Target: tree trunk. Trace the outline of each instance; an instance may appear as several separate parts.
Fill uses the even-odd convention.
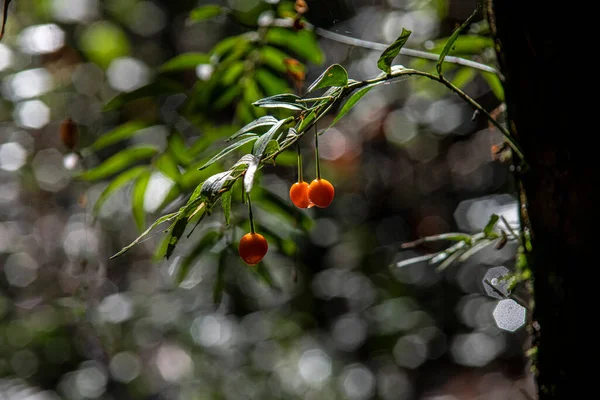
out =
[[[575,383],[576,354],[579,348],[575,334],[574,278],[593,259],[594,243],[589,243],[594,236],[592,210],[598,196],[592,188],[592,175],[598,175],[598,168],[594,168],[588,155],[584,154],[590,146],[585,136],[574,130],[574,124],[581,116],[575,105],[578,86],[565,71],[570,58],[565,51],[573,44],[574,36],[567,31],[562,31],[561,23],[572,24],[578,19],[565,15],[575,9],[575,5],[553,4],[545,1],[489,0],[486,6],[486,13],[496,40],[498,57],[503,75],[508,118],[511,128],[523,150],[529,169],[520,176],[528,201],[529,226],[533,235],[533,250],[529,258],[533,274],[535,308],[533,313],[534,343],[538,352],[533,364],[537,374],[538,395],[540,399],[568,399],[578,392]]]

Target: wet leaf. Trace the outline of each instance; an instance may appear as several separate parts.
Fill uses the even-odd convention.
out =
[[[261,117],[256,120],[249,123],[243,127],[227,139],[228,142],[234,139],[259,127],[267,126],[271,126],[277,123],[278,121],[277,119],[269,115]]]
[[[253,187],[254,177],[259,165],[259,158],[255,157],[253,159],[249,161],[247,165],[248,165],[246,172],[244,176],[244,189],[246,193],[249,193]]]
[[[265,133],[261,136],[259,138],[254,145],[252,154],[259,160],[263,158],[265,151],[270,140],[272,140],[282,127],[287,123],[294,119],[290,117],[279,121],[274,125]]]
[[[261,99],[252,103],[254,106],[268,108],[284,108],[294,110],[299,110],[301,111],[307,109],[304,105],[295,101],[301,98],[294,94],[288,93],[286,94],[281,94]]]

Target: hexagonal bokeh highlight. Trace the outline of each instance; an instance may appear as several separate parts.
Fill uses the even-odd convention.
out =
[[[483,285],[486,292],[488,296],[495,298],[502,299],[508,296],[510,292],[508,288],[510,282],[506,279],[501,279],[509,273],[509,271],[506,267],[502,266],[497,266],[489,269],[482,280]],[[493,288],[489,286],[493,284]]]
[[[525,324],[526,318],[526,309],[513,300],[511,299],[504,299],[498,303],[493,312],[494,320],[499,328],[508,331],[513,332],[515,331]]]

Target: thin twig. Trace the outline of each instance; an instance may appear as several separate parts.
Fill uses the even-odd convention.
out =
[[[317,34],[325,38],[341,43],[364,48],[383,51],[387,49],[389,45],[377,42],[369,41],[347,36],[321,28],[315,26],[314,30]],[[455,56],[446,56],[443,61],[450,63],[464,66],[495,74],[502,80],[503,78],[502,74],[495,68],[491,66]],[[439,54],[413,49],[403,47],[400,51],[401,55],[435,61],[439,60]]]

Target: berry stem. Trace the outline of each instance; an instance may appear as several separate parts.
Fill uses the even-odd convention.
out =
[[[318,132],[317,125],[315,122],[314,126],[315,136],[315,148],[316,168],[316,172],[317,180],[321,180],[320,161],[319,155],[318,136]]]
[[[297,143],[297,154],[298,174],[298,182],[303,182],[303,171],[302,158],[301,149],[299,143]]]
[[[252,211],[252,207],[251,202],[250,195],[248,192],[246,195],[247,200],[249,216],[250,228],[252,234],[256,233],[255,228],[254,220]]]

